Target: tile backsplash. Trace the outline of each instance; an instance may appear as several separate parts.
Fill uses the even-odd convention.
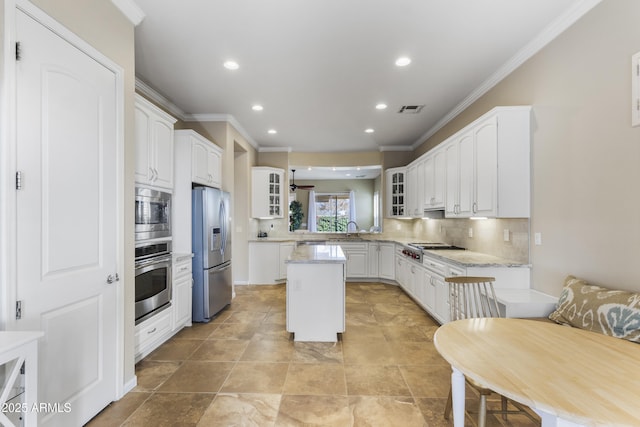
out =
[[[529,218],[517,218],[515,219],[483,219],[479,220],[463,219],[425,219],[403,220],[385,220],[385,235],[388,230],[391,235],[406,238],[414,238],[418,241],[442,242],[462,247],[469,250],[488,254],[524,263],[529,263]],[[508,232],[508,241],[505,241],[505,236]]]
[[[513,219],[483,219],[479,220],[463,219],[384,219],[382,236],[392,238],[412,239],[418,242],[442,242],[462,247],[472,251],[484,253],[523,263],[529,263],[529,218],[517,218]],[[249,225],[251,236],[257,236],[258,231],[266,231],[270,237],[281,237],[290,236],[288,229],[288,221],[283,219],[275,220],[252,220]],[[508,241],[504,240],[506,229],[508,234]],[[468,229],[472,230],[470,238]]]

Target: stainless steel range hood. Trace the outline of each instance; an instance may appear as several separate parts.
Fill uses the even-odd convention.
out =
[[[423,212],[423,218],[436,219],[440,219],[444,218],[444,209],[425,209]]]

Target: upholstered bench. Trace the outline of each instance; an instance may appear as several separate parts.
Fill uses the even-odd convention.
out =
[[[635,342],[640,342],[640,292],[634,292],[604,288],[589,284],[585,281],[569,275],[565,280],[564,286],[558,301],[557,309],[549,315],[549,319],[557,323],[587,330]]]

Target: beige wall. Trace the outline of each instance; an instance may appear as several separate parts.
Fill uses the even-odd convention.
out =
[[[640,199],[636,194],[640,176],[640,129],[630,126],[631,111],[630,56],[640,50],[640,3],[636,0],[605,0],[425,143],[425,147],[431,147],[493,107],[501,105],[533,105],[532,159],[533,167],[531,233],[542,232],[542,246],[530,246],[534,288],[556,295],[560,293],[564,276],[573,274],[603,285],[640,291],[635,262],[640,250]]]
[[[32,0],[33,3],[59,22],[123,68],[124,72],[125,112],[125,158],[124,231],[125,235],[124,250],[125,265],[123,269],[124,275],[123,283],[125,294],[124,383],[131,381],[134,376],[134,349],[133,342],[134,320],[134,225],[133,218],[134,180],[133,176],[134,160],[134,132],[133,127],[134,113],[134,88],[135,84],[134,73],[134,26],[109,0],[98,0],[81,2],[72,0]]]

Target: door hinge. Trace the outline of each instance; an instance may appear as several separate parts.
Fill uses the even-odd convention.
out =
[[[16,186],[16,190],[22,190],[22,173],[21,171],[17,171],[16,174],[16,180],[15,184]]]
[[[17,300],[16,302],[16,306],[15,315],[16,319],[21,319],[22,315],[22,302],[21,300]]]
[[[21,42],[16,42],[15,57],[17,62],[21,60]]]

